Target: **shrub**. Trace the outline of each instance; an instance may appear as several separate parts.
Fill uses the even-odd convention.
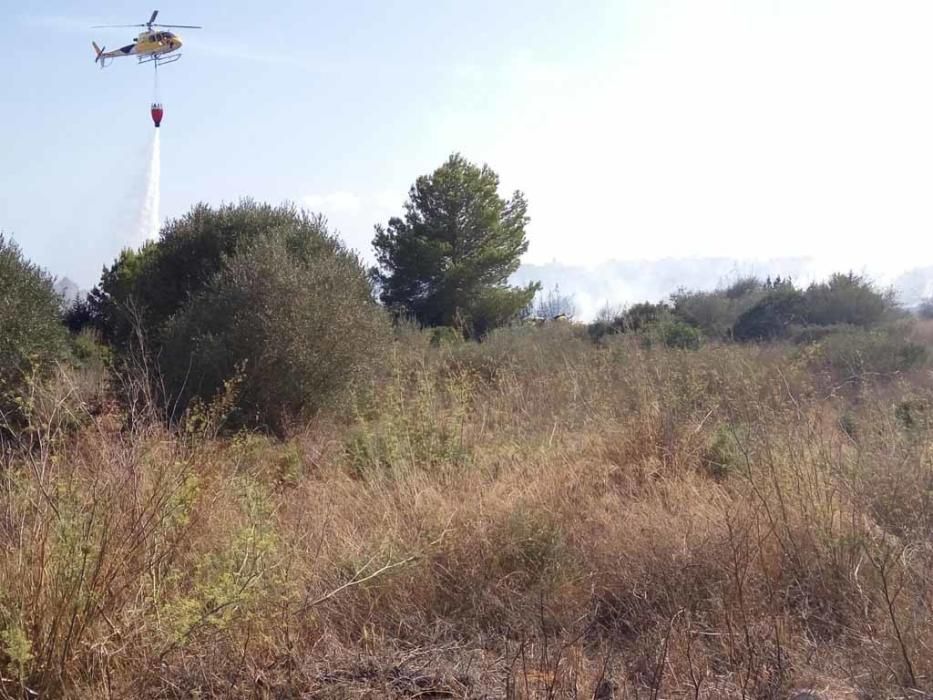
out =
[[[611,335],[620,331],[612,322],[603,320],[597,320],[587,326],[587,334],[595,343],[610,335]]]
[[[72,357],[77,365],[83,367],[91,367],[101,370],[110,365],[112,359],[110,347],[102,343],[94,331],[90,329],[85,329],[71,336],[70,345]]]
[[[658,323],[664,319],[670,318],[670,308],[664,303],[653,304],[648,302],[643,302],[634,305],[627,309],[622,316],[621,323],[622,328],[627,332],[639,332],[647,330],[653,325]]]
[[[775,340],[787,337],[795,325],[801,323],[805,316],[806,306],[803,294],[794,289],[779,289],[768,293],[750,308],[738,317],[733,329],[733,335],[736,340],[743,341]]]
[[[605,309],[597,320],[589,325],[587,329],[589,336],[594,340],[599,340],[605,336],[620,333],[646,333],[655,331],[661,322],[668,322],[672,320],[670,307],[665,303],[640,302],[622,310]],[[645,340],[650,344],[653,339],[646,336]]]
[[[28,383],[34,376],[44,374],[52,363],[66,355],[66,333],[60,318],[60,299],[54,290],[52,278],[38,267],[25,259],[17,245],[0,234],[0,419],[6,416],[5,422],[16,422],[23,393]]]
[[[735,300],[747,297],[757,292],[762,289],[762,283],[758,278],[751,276],[738,279],[723,291],[723,295],[730,300]]]
[[[103,273],[101,282],[91,295],[92,310],[107,338],[119,345],[126,344],[135,324],[140,322],[147,338],[157,345],[162,326],[195,295],[207,287],[222,268],[226,258],[242,247],[258,241],[277,230],[295,230],[307,233],[307,241],[324,251],[337,252],[337,240],[328,235],[324,219],[310,215],[289,204],[273,206],[246,199],[235,205],[226,205],[215,209],[205,204],[197,204],[185,216],[168,222],[162,230],[158,242],[148,244],[136,251],[124,251],[115,263]]]
[[[824,325],[846,324],[863,327],[875,326],[885,319],[894,309],[895,305],[892,295],[880,292],[866,279],[853,273],[833,275],[827,282],[811,285],[805,293],[806,319],[809,324]]]
[[[181,410],[194,398],[208,399],[218,394],[229,380],[241,373],[236,405],[246,422],[281,429],[288,417],[312,414],[330,402],[374,361],[390,336],[387,318],[372,298],[366,272],[356,257],[331,240],[323,241],[300,227],[270,235],[255,243],[244,246],[228,260],[222,270],[166,327],[163,363],[169,398],[177,398]]]
[[[76,334],[88,329],[93,328],[95,324],[95,315],[89,298],[75,298],[65,309],[63,315],[63,322],[70,332]]]
[[[735,303],[724,295],[714,292],[694,292],[680,291],[671,296],[674,315],[684,322],[701,329],[708,335],[716,337],[723,337],[727,336],[738,315],[734,312]]]
[[[746,442],[748,438],[747,431],[744,426],[728,425],[721,425],[716,430],[709,445],[704,451],[701,458],[701,463],[712,478],[722,480],[735,473],[742,472],[744,468],[740,443]]]
[[[669,319],[658,324],[657,332],[663,344],[669,348],[684,350],[698,350],[701,343],[701,336],[699,330],[681,321],[674,319]]]

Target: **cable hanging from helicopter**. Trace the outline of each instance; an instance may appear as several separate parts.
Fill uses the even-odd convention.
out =
[[[164,111],[159,96],[159,87],[158,62],[154,62],[154,76],[153,99],[150,112],[155,127],[159,128],[164,115]]]

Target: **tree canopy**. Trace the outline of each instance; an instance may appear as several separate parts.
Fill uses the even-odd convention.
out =
[[[463,326],[476,335],[514,319],[527,307],[540,287],[537,283],[522,287],[510,287],[507,280],[518,269],[521,256],[528,248],[525,230],[528,221],[526,200],[521,192],[515,192],[510,200],[499,197],[499,176],[486,165],[478,166],[455,153],[432,174],[420,177],[410,190],[404,216],[390,219],[387,227],[377,226],[373,242],[378,264],[374,272],[383,303],[396,313],[410,315],[426,326]]]
[[[389,326],[385,314],[372,297],[365,269],[351,253],[316,249],[311,238],[279,230],[243,245],[224,261],[222,269],[164,326],[162,364],[167,388],[176,411],[183,409],[193,397],[209,399],[219,394],[232,377],[240,381],[236,403],[242,422],[280,429],[288,419],[314,413],[334,399],[373,362],[389,340]]]
[[[65,329],[61,322],[61,299],[54,290],[52,278],[40,268],[26,259],[17,245],[0,234],[0,421],[9,422],[16,411],[17,400],[31,373],[42,370],[55,360],[63,358],[67,354]]]
[[[275,207],[248,200],[216,209],[203,204],[195,206],[188,214],[165,225],[159,240],[135,251],[124,251],[112,267],[106,269],[92,297],[93,315],[119,351],[126,351],[135,331],[143,331],[146,353],[159,364],[167,408],[177,416],[194,398],[210,399],[223,390],[228,379],[242,379],[237,405],[243,420],[279,429],[285,417],[312,413],[333,398],[378,351],[388,329],[384,310],[377,305],[366,269],[357,257],[328,232],[324,219],[285,205]]]
[[[206,287],[223,266],[225,259],[242,246],[257,241],[271,232],[289,230],[292,237],[304,238],[304,246],[332,253],[342,248],[337,239],[329,234],[324,219],[304,212],[289,204],[275,206],[246,199],[238,203],[215,208],[203,203],[196,205],[182,217],[169,221],[160,232],[160,239],[137,250],[124,250],[111,267],[104,269],[100,283],[91,296],[93,313],[105,336],[118,345],[125,344],[134,325],[140,324],[152,342],[157,342],[159,330],[172,315],[180,310],[191,297]]]

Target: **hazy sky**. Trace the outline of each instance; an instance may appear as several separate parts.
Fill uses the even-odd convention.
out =
[[[199,200],[217,203],[249,196],[269,201],[293,200],[325,213],[347,242],[368,257],[373,224],[397,213],[411,183],[456,150],[499,171],[506,189],[522,188],[530,200],[529,262],[598,263],[610,258],[816,256],[834,267],[898,268],[933,263],[933,89],[933,3],[928,0],[462,0],[198,2],[159,2],[160,21],[206,25],[203,31],[181,31],[185,44],[183,60],[160,70],[160,94],[166,110],[162,131],[162,217],[179,215]],[[128,42],[135,30],[91,30],[90,24],[145,21],[152,8],[135,2],[0,2],[4,66],[0,74],[0,229],[15,236],[31,259],[88,287],[133,233],[151,135],[152,68],[124,58],[102,72],[93,65],[92,38],[113,49]]]

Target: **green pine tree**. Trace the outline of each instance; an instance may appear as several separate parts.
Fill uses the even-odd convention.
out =
[[[379,265],[373,274],[380,287],[382,301],[395,312],[412,316],[425,326],[460,326],[477,337],[513,320],[526,308],[540,287],[536,282],[524,287],[510,287],[507,280],[518,269],[521,255],[529,248],[524,229],[528,221],[526,200],[520,191],[507,200],[498,195],[499,176],[487,166],[477,167],[457,153],[432,174],[420,177],[411,189],[403,218],[391,218],[387,227],[377,226],[373,243]]]

